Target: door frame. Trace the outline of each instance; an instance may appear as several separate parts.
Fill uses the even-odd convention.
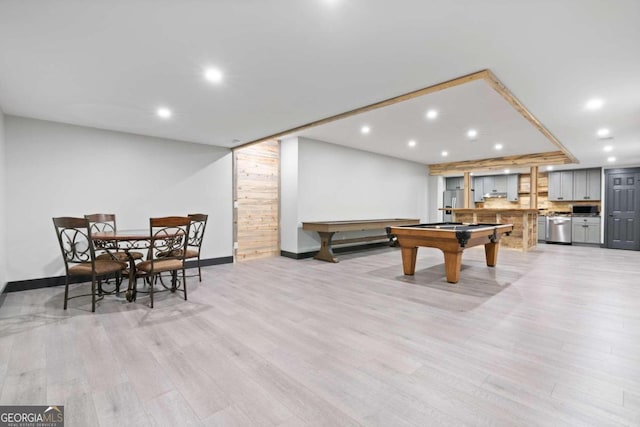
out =
[[[622,173],[633,174],[640,174],[640,167],[629,167],[627,168],[619,168],[603,169],[604,175],[602,190],[603,196],[602,212],[600,214],[604,216],[603,227],[603,247],[610,248],[609,241],[609,226],[610,218],[608,210],[610,204],[608,187],[609,175]],[[640,224],[640,190],[636,199],[636,216],[638,216],[638,224]],[[640,247],[640,241],[636,243],[637,251]],[[636,186],[640,187],[640,183],[636,181]],[[637,237],[640,240],[640,236]]]

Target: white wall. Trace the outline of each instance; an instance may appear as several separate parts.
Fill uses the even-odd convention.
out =
[[[296,225],[299,222],[298,217],[298,138],[289,138],[281,140],[280,148],[280,231],[281,249],[286,251],[297,252],[298,240],[298,229]]]
[[[283,141],[281,156],[281,171],[283,178],[297,173],[296,186],[288,182],[281,189],[283,205],[281,221],[281,250],[298,253],[316,250],[320,244],[316,233],[301,230],[302,221],[341,220],[387,218],[419,218],[424,221],[429,217],[428,184],[428,170],[425,165],[323,142],[300,138],[296,140]],[[296,206],[296,215],[284,216],[285,209],[293,211],[292,205]]]
[[[443,222],[443,211],[438,210],[444,206],[443,194],[445,190],[445,180],[443,176],[429,176],[428,181],[428,185],[429,215],[428,222]]]
[[[6,257],[6,230],[5,226],[6,210],[5,188],[6,176],[5,145],[6,147],[5,136],[5,116],[0,108],[0,294],[1,294],[8,280],[7,278]]]
[[[116,213],[119,229],[135,229],[148,228],[148,218],[154,216],[177,215],[200,212],[209,214],[209,221],[202,249],[202,259],[232,256],[232,156],[229,149],[76,126],[11,116],[5,117],[6,172],[6,189],[7,249],[7,281],[14,281],[63,275],[64,269],[51,218],[57,216],[81,216],[88,213]]]

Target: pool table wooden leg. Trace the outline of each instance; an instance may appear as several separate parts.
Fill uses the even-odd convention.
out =
[[[492,267],[496,266],[497,262],[497,258],[499,245],[496,241],[496,243],[489,243],[485,244],[485,252],[486,262],[487,266],[491,266]]]
[[[401,247],[402,258],[403,266],[403,270],[405,275],[414,275],[416,262],[417,253],[418,247]]]
[[[444,255],[445,265],[445,270],[446,274],[447,282],[452,283],[457,283],[459,280],[459,278],[461,267],[462,251],[451,252],[447,251],[443,251]]]
[[[321,240],[321,247],[317,254],[314,257],[314,259],[322,260],[335,263],[340,262],[334,255],[332,251],[332,238],[335,232],[324,232],[318,231],[318,234]]]

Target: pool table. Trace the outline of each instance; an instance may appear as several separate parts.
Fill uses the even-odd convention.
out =
[[[508,235],[515,227],[511,224],[472,224],[443,222],[445,223],[437,223],[390,227],[389,232],[396,237],[402,252],[403,269],[405,275],[414,275],[418,247],[431,247],[440,249],[444,254],[446,278],[449,283],[457,283],[460,275],[462,253],[464,249],[483,244],[485,248],[486,265],[492,267],[496,265],[499,245],[499,241],[502,235]]]

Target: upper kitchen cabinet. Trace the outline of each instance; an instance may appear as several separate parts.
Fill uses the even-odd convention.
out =
[[[483,177],[474,177],[473,180],[473,198],[475,203],[479,203],[484,202],[484,181]]]
[[[594,200],[596,201],[601,199],[601,170],[598,168],[594,169],[576,170],[575,169],[573,179],[573,200]]]
[[[497,175],[493,176],[484,176],[479,178],[483,179],[484,194],[501,194],[507,192],[507,177],[503,175]]]
[[[559,171],[557,172],[549,172],[548,179],[548,199],[551,201],[568,201],[573,200],[573,185],[574,171]]]
[[[512,174],[507,176],[507,186],[506,190],[508,202],[509,201],[513,202],[518,201],[518,174]]]
[[[446,179],[446,185],[445,183],[446,190],[457,190],[464,189],[464,178],[462,177],[449,177],[447,178]]]
[[[509,201],[518,201],[518,174],[513,174],[511,175],[478,176],[473,178],[474,202],[484,202],[486,197],[504,197],[506,196]]]

